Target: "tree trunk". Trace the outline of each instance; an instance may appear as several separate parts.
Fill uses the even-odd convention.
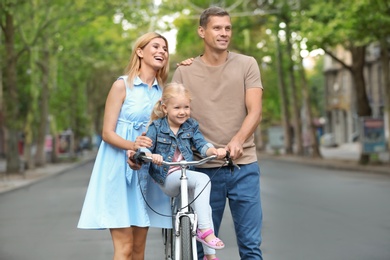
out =
[[[36,116],[38,112],[39,107],[38,103],[39,87],[38,89],[39,82],[38,78],[39,78],[37,71],[36,64],[37,60],[39,60],[37,48],[29,48],[29,58],[30,62],[29,67],[31,71],[30,76],[29,97],[30,102],[29,102],[25,121],[24,122],[24,136],[25,134],[24,143],[25,147],[24,154],[24,159],[28,165],[28,169],[35,169],[35,159],[32,153],[32,148],[36,138],[35,136],[36,134],[35,127],[34,125]]]
[[[45,143],[46,132],[48,124],[49,106],[48,102],[49,98],[49,75],[50,71],[49,67],[50,61],[50,54],[47,46],[45,46],[43,52],[43,60],[40,67],[42,71],[42,86],[40,102],[41,106],[39,128],[37,136],[37,142],[36,165],[39,166],[43,166],[46,164]],[[46,39],[45,44],[48,43]]]
[[[24,145],[23,162],[21,163],[25,163],[27,165],[27,169],[33,169],[35,168],[35,164],[33,159],[32,156],[32,143],[30,142],[26,142],[25,140]]]
[[[294,62],[292,59],[292,49],[291,38],[290,40],[291,35],[289,25],[286,20],[286,25],[287,49],[289,65],[288,66],[288,74],[290,81],[291,92],[292,102],[292,111],[294,123],[294,142],[296,146],[296,153],[299,155],[303,155],[304,153],[303,149],[302,136],[301,118],[300,113],[300,107],[297,94],[294,71]]]
[[[371,116],[372,114],[371,108],[369,102],[366,90],[366,86],[365,82],[364,73],[365,58],[366,48],[364,45],[359,47],[354,47],[350,49],[352,56],[352,61],[353,63],[351,67],[352,71],[352,75],[356,91],[357,103],[357,112],[360,117],[367,116]]]
[[[20,168],[20,160],[18,148],[19,134],[17,125],[16,118],[19,118],[17,106],[19,103],[18,99],[17,86],[17,81],[16,66],[17,58],[15,54],[14,45],[14,35],[15,31],[13,19],[12,15],[6,12],[5,17],[5,33],[4,37],[5,41],[5,58],[7,62],[7,65],[5,70],[6,74],[5,87],[7,90],[7,100],[4,112],[4,119],[6,128],[8,129],[6,159],[7,165],[6,169],[7,173],[15,172],[19,172]]]
[[[5,153],[5,132],[4,125],[3,108],[4,110],[3,102],[4,98],[3,93],[4,90],[3,85],[3,71],[4,70],[0,69],[0,157],[4,157]],[[3,68],[3,62],[2,55],[0,55],[0,68]],[[2,43],[2,30],[0,30],[0,47]]]
[[[280,95],[280,100],[281,112],[282,124],[284,131],[284,146],[286,154],[293,154],[292,143],[292,138],[290,128],[291,130],[290,120],[290,116],[288,108],[289,108],[289,102],[287,96],[286,85],[284,76],[283,65],[282,50],[281,52],[280,40],[278,35],[276,35],[277,58],[278,84],[279,91]]]
[[[254,134],[255,139],[255,143],[257,151],[263,151],[265,150],[264,141],[263,141],[261,125],[259,125],[255,131]],[[90,141],[89,141],[90,143],[92,142]]]
[[[360,117],[372,116],[372,111],[369,102],[366,90],[366,86],[364,76],[364,68],[365,62],[366,46],[354,46],[349,49],[352,55],[352,63],[351,70],[356,92],[357,115]],[[359,164],[367,164],[369,161],[369,155],[365,154],[361,154],[359,160]]]
[[[390,150],[390,74],[389,76],[390,70],[389,65],[390,59],[390,55],[388,49],[388,45],[386,41],[386,39],[382,39],[381,42],[381,50],[382,54],[381,54],[382,76],[383,80],[384,98],[384,105],[385,107],[384,112],[385,122],[387,137],[387,148],[389,152]]]
[[[320,158],[322,157],[320,152],[319,147],[318,141],[316,133],[316,129],[314,125],[314,120],[313,120],[311,108],[309,91],[306,77],[305,72],[303,65],[303,60],[301,60],[300,65],[300,72],[303,101],[304,102],[306,119],[307,127],[307,131],[309,135],[310,144],[311,152],[312,157],[316,158]]]

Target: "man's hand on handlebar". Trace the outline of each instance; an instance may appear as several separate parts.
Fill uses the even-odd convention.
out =
[[[243,155],[243,147],[241,143],[232,139],[227,145],[225,148],[226,150],[230,152],[230,155],[231,159],[235,160],[239,158]]]

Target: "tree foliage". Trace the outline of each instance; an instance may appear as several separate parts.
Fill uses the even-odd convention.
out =
[[[282,119],[281,103],[278,85],[277,50],[277,38],[285,29],[280,27],[282,13],[288,21],[291,34],[279,39],[282,52],[281,70],[287,71],[290,60],[297,66],[300,47],[303,43],[309,51],[322,47],[330,56],[334,47],[341,45],[352,53],[363,55],[365,46],[375,41],[379,41],[387,46],[390,33],[390,5],[387,0],[348,0],[344,1],[300,0],[247,1],[243,0],[208,1],[202,0],[162,0],[160,5],[156,6],[154,1],[85,0],[73,2],[61,0],[1,0],[0,5],[0,64],[1,68],[0,103],[0,130],[7,131],[7,163],[10,167],[9,171],[16,171],[19,167],[17,146],[20,136],[24,135],[26,142],[32,146],[43,147],[45,134],[56,134],[67,129],[72,129],[77,140],[101,131],[105,100],[112,83],[122,72],[128,60],[133,43],[136,38],[148,31],[164,32],[173,28],[177,29],[176,55],[171,55],[171,68],[173,73],[176,62],[202,54],[202,43],[197,34],[199,14],[210,5],[220,6],[228,10],[232,17],[233,35],[230,50],[252,56],[257,60],[260,66],[264,91],[263,114],[263,128],[275,124],[279,124]],[[321,68],[317,66],[315,70],[307,72],[311,104],[314,116],[323,116],[324,108],[322,95],[324,83]],[[362,60],[356,58],[353,64],[345,64],[350,70]],[[288,40],[292,45],[292,53],[288,56],[286,51]],[[283,79],[289,84],[293,80],[285,75]],[[286,94],[289,98],[293,92],[288,87]],[[297,89],[298,101],[302,97]]]
[[[0,3],[0,23],[3,33],[1,39],[0,54],[5,57],[1,65],[1,70],[4,80],[2,85],[4,90],[3,109],[3,116],[4,129],[8,132],[7,171],[18,171],[20,163],[17,148],[20,137],[24,136],[25,147],[28,153],[33,145],[39,147],[36,156],[43,155],[44,135],[49,134],[55,135],[65,129],[72,129],[76,140],[91,135],[93,131],[100,131],[93,122],[101,120],[106,95],[111,84],[122,72],[128,59],[133,41],[140,35],[148,31],[154,12],[153,1],[145,1],[133,4],[121,1],[102,1],[88,0],[73,2],[58,0],[53,1],[41,0],[19,1],[5,0]]]

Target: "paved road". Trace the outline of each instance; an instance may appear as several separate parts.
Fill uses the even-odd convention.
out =
[[[338,260],[390,260],[390,177],[386,175],[346,171],[330,170],[271,160],[263,163],[262,193],[264,213],[264,238],[263,249],[266,260],[325,260],[329,259]]]
[[[264,259],[269,260],[367,260],[390,260],[390,177],[379,174],[333,170],[268,159],[261,164],[263,174],[261,180],[264,215],[263,245]],[[66,173],[46,179],[33,185],[0,195],[0,260],[67,260],[71,259],[94,260],[112,259],[112,246],[108,231],[88,231],[76,229],[77,223],[93,163],[89,163]],[[220,259],[231,260],[239,259],[234,239],[232,223],[227,211],[220,236],[228,246],[219,253]],[[162,246],[159,229],[151,229],[148,237],[146,259],[151,260],[161,259]]]

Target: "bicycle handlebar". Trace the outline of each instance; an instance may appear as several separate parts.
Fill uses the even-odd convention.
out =
[[[209,156],[198,161],[186,161],[184,160],[176,162],[170,162],[164,161],[163,160],[162,165],[169,166],[179,166],[183,167],[188,166],[197,166],[205,163],[218,157],[215,155],[211,155],[213,156]],[[138,163],[143,163],[152,162],[152,157],[148,156],[143,152],[141,152],[137,151],[133,158]]]
[[[171,166],[179,166],[183,167],[190,166],[196,166],[201,165],[207,162],[217,158],[217,155],[212,155],[201,159],[197,161],[186,161],[184,160],[176,162],[168,162],[164,161],[163,160],[162,165]],[[143,164],[148,162],[152,162],[152,157],[146,155],[145,153],[138,150],[134,155],[133,158],[134,161],[139,164]],[[230,154],[227,150],[225,158],[227,165],[233,169],[234,169],[234,167],[240,168],[238,165],[234,164],[231,158],[230,159]]]

